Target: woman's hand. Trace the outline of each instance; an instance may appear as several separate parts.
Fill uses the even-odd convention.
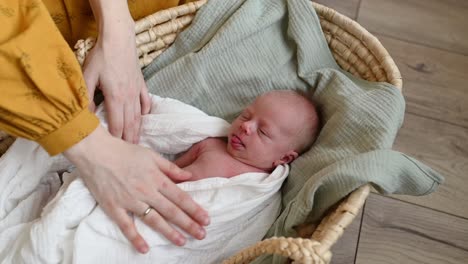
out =
[[[147,224],[177,245],[183,245],[187,239],[171,225],[175,225],[199,240],[205,238],[205,229],[201,226],[209,224],[209,217],[206,211],[196,204],[189,195],[177,187],[167,176],[182,181],[190,177],[191,175],[147,148],[127,143],[110,135],[103,127],[99,126],[94,132],[80,142],[64,152],[65,156],[77,167],[83,180],[101,207],[109,217],[115,221],[127,238],[139,252],[144,253],[148,251],[148,246],[136,228],[132,218],[128,212],[140,217]],[[145,216],[141,216],[150,205],[153,209]]]
[[[140,69],[137,56],[135,39],[134,22],[130,15],[125,1],[115,1],[111,3],[105,0],[95,0],[90,2],[99,27],[99,36],[95,46],[88,55],[82,70],[90,98],[90,110],[93,111],[95,107],[93,99],[97,87],[103,92],[105,108],[108,112],[109,128],[111,134],[132,143],[138,143],[141,120],[141,115],[149,113],[151,105],[147,88]]]

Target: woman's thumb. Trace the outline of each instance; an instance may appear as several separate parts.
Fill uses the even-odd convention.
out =
[[[161,171],[175,182],[180,182],[185,181],[191,178],[192,178],[192,173],[191,173],[180,168],[178,166],[171,162],[165,159],[158,155],[157,156],[157,163]]]

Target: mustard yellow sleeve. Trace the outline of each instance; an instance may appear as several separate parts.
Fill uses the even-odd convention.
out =
[[[96,116],[87,110],[88,104],[88,98],[86,86],[79,66],[70,48],[58,30],[41,0],[0,0],[0,129],[12,135],[33,140],[39,143],[52,155],[60,153],[78,142],[89,134],[97,127],[98,123]]]
[[[42,0],[52,17],[57,26],[58,27],[70,46],[73,47],[78,40],[90,37],[97,37],[98,33],[98,28],[90,5],[89,0]],[[176,6],[185,1],[175,0],[127,0],[130,13],[135,21],[160,10]]]

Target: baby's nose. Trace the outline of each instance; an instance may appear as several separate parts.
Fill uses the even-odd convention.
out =
[[[244,122],[241,124],[241,128],[247,135],[251,135],[250,134],[252,130],[252,124],[251,126],[250,122]]]

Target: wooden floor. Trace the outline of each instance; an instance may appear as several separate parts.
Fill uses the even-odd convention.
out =
[[[355,20],[379,38],[396,62],[403,76],[403,91],[407,104],[404,124],[400,131],[394,146],[396,150],[409,154],[435,169],[445,177],[446,181],[435,193],[421,197],[394,196],[386,197],[372,192],[360,215],[346,231],[344,237],[334,246],[332,263],[338,264],[345,263],[468,263],[468,0],[320,0],[316,2],[329,6]]]
[[[332,264],[395,263],[444,263],[468,264],[468,0],[318,0],[317,2],[327,5],[355,20],[379,38],[396,62],[403,76],[403,91],[407,104],[404,124],[400,131],[395,143],[394,148],[418,159],[436,170],[444,176],[446,181],[435,193],[421,197],[392,196],[386,197],[375,193],[371,194],[359,216],[346,231],[341,240],[334,246]]]

